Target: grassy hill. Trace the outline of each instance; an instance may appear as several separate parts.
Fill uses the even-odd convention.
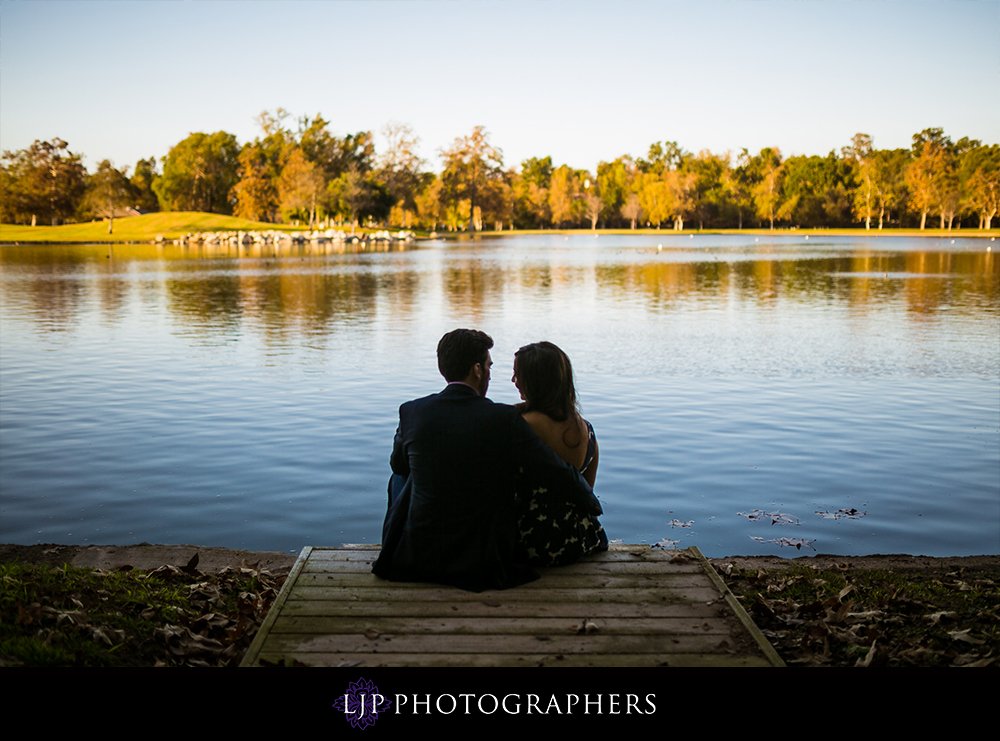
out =
[[[116,242],[153,242],[160,234],[166,239],[173,239],[191,232],[270,230],[301,231],[307,228],[250,221],[242,218],[198,212],[163,212],[114,220],[114,234],[107,235],[107,223],[102,221],[89,223],[36,227],[0,224],[0,243],[93,243]],[[746,228],[742,230],[730,229],[707,229],[700,234],[736,234],[770,236],[839,235],[949,237],[995,237],[1000,235],[1000,230],[957,229],[951,232],[939,229],[891,229],[866,231],[862,228],[846,229],[827,229],[775,230]],[[479,237],[537,234],[633,234],[656,235],[664,237],[699,234],[697,228],[676,232],[671,229],[620,229],[606,230],[572,229],[568,230],[525,230],[476,233]],[[438,236],[445,239],[462,239],[471,236],[466,232],[451,232],[440,230]],[[371,229],[361,228],[357,232],[367,232]],[[421,236],[427,233],[418,231]]]
[[[168,239],[176,238],[186,233],[231,230],[261,230],[280,229],[286,231],[298,231],[293,227],[251,221],[243,218],[198,212],[162,212],[114,220],[113,234],[107,234],[107,223],[102,221],[56,226],[40,226],[0,225],[0,242],[81,242],[85,243],[104,242],[154,241],[159,234]]]

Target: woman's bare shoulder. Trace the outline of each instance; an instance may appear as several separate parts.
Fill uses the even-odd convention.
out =
[[[528,411],[522,413],[522,416],[531,428],[541,437],[545,437],[544,433],[553,430],[558,425],[552,418],[540,411]]]
[[[522,414],[524,419],[538,436],[568,462],[572,463],[579,455],[576,451],[582,441],[586,441],[588,434],[586,424],[581,418],[556,421],[541,411],[530,411]]]
[[[545,422],[552,423],[553,421],[550,417],[542,412],[532,410],[534,411],[522,411],[522,417],[530,423],[535,422],[543,423]]]

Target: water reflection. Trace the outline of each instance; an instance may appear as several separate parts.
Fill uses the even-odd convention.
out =
[[[796,533],[828,552],[996,552],[1000,518],[996,508],[1000,462],[1000,267],[982,239],[943,245],[920,239],[771,239],[546,235],[374,248],[348,245],[52,246],[0,247],[0,488],[0,539],[18,542],[190,542],[269,549],[378,539],[386,462],[399,402],[439,389],[434,350],[441,333],[457,326],[481,326],[498,340],[493,357],[502,368],[521,343],[550,338],[565,348],[577,367],[582,403],[602,442],[602,469],[598,482],[612,536],[629,540],[689,539],[711,555],[775,550],[758,542],[760,527],[737,513],[781,510],[799,519]],[[813,513],[863,507],[868,514],[858,521],[813,517]],[[490,396],[516,402],[516,390],[497,372]],[[672,533],[673,519],[695,524]]]
[[[119,321],[133,300],[153,304],[165,298],[167,311],[182,324],[216,333],[254,325],[269,332],[316,335],[334,331],[339,322],[370,322],[382,303],[395,317],[412,311],[431,262],[439,274],[440,288],[452,313],[481,318],[492,304],[511,294],[534,297],[572,295],[591,282],[597,285],[597,300],[635,303],[652,312],[669,310],[681,303],[751,304],[765,309],[779,301],[843,304],[861,315],[899,300],[911,316],[932,315],[942,312],[997,313],[1000,271],[995,255],[981,250],[961,252],[936,250],[878,251],[863,249],[850,254],[824,255],[814,250],[776,251],[775,246],[660,251],[653,248],[622,250],[624,259],[608,259],[610,250],[587,244],[573,252],[544,250],[517,252],[510,243],[419,248],[381,247],[397,259],[388,264],[375,261],[371,250],[342,245],[168,246],[4,247],[0,258],[4,273],[4,305],[29,312],[40,326],[50,330],[70,329],[93,301],[105,322]]]

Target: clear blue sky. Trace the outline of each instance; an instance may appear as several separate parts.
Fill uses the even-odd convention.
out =
[[[552,156],[555,163],[589,169],[623,154],[643,157],[653,141],[674,140],[688,151],[780,148],[783,154],[823,154],[848,144],[855,132],[869,133],[878,148],[908,147],[914,132],[940,126],[949,135],[1000,143],[1000,1],[779,2],[569,1],[286,2],[201,0],[32,2],[0,0],[0,148],[23,149],[36,139],[64,138],[92,170],[105,157],[122,166],[153,155],[159,159],[190,132],[228,130],[242,143],[260,134],[254,119],[262,110],[283,107],[296,116],[322,114],[335,134],[381,129],[391,120],[410,124],[421,139],[420,154],[436,167],[438,150],[483,124],[511,167],[532,156]]]

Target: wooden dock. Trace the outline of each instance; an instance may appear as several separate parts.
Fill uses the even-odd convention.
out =
[[[642,545],[620,545],[570,566],[540,570],[543,578],[515,589],[474,593],[439,585],[382,581],[370,572],[379,546],[347,545],[340,548],[304,548],[241,666],[285,665],[360,666],[596,666],[784,666],[781,660],[697,548],[669,552]]]

